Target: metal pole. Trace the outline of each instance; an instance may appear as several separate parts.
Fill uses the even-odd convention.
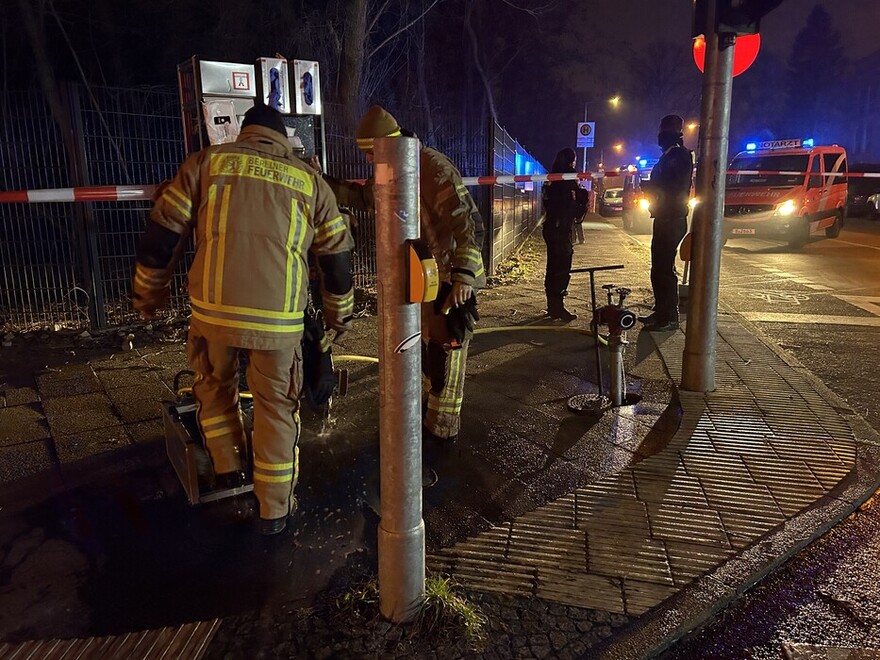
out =
[[[406,240],[419,237],[419,141],[414,137],[377,138],[374,149],[376,228],[379,322],[379,398],[381,517],[378,534],[380,613],[391,621],[399,623],[413,620],[423,602],[425,590],[425,531],[422,513],[421,466],[421,378],[420,305],[407,302]]]
[[[715,389],[716,340],[723,212],[728,152],[728,136],[732,91],[732,70],[735,35],[717,35],[713,29],[716,2],[709,2],[710,13],[706,38],[706,65],[703,83],[700,134],[700,159],[697,170],[696,193],[699,202],[693,217],[693,244],[686,337],[682,373],[682,388],[689,391],[708,392]]]
[[[624,401],[624,392],[625,384],[623,366],[623,355],[624,345],[621,337],[611,335],[608,340],[610,368],[610,390],[612,406],[619,407],[623,405]]]
[[[593,322],[595,318],[596,309],[595,290],[595,282],[594,269],[589,271],[590,280],[591,302],[591,314],[592,312],[591,322],[593,333],[596,366],[598,394],[603,396],[603,382],[599,334],[598,324]]]
[[[585,145],[583,148],[583,164],[582,171],[585,172],[587,171],[588,160],[587,159],[587,148]],[[584,122],[588,121],[587,117],[588,115],[588,102],[584,102]]]

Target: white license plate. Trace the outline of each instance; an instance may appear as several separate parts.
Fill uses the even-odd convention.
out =
[[[755,228],[735,228],[731,230],[733,235],[755,235]]]

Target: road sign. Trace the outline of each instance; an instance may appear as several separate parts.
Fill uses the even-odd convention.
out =
[[[577,146],[578,148],[585,147],[594,147],[595,137],[595,122],[578,122]]]
[[[751,34],[737,37],[734,48],[733,76],[736,77],[748,69],[755,61],[760,50],[761,40],[760,34]],[[706,47],[706,40],[702,35],[695,38],[693,44],[693,57],[698,68],[702,73],[705,67]]]

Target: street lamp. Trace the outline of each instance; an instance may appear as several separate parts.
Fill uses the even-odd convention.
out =
[[[618,94],[608,99],[608,103],[612,108],[616,109],[620,106],[621,98]],[[593,101],[584,101],[584,122],[588,122],[588,106]],[[583,147],[583,171],[586,172],[587,168],[587,147]]]
[[[695,121],[692,121],[687,124],[687,129],[692,131],[699,127],[699,123]]]
[[[623,148],[624,145],[621,143],[617,143],[613,145],[614,150],[619,153],[622,152]]]

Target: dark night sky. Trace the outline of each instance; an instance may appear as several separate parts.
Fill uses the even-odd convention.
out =
[[[690,56],[692,0],[559,0],[552,11],[536,19],[512,8],[545,6],[549,0],[478,0],[483,22],[479,24],[481,57],[488,65],[501,123],[543,162],[549,164],[557,150],[574,142],[577,121],[583,120],[584,102],[591,101],[591,118],[599,122],[593,166],[601,152],[620,140],[627,143],[626,158],[655,151],[654,136],[657,119],[669,112],[678,112],[691,121],[698,115],[700,78]],[[217,59],[240,61],[281,50],[291,57],[321,58],[318,53],[291,53],[283,42],[289,32],[266,33],[265,46],[252,54],[254,30],[237,23],[220,32],[222,43],[198,41],[199,11],[196,0],[159,0],[153,5],[140,0],[123,7],[108,0],[54,0],[78,38],[77,47],[90,81],[115,85],[174,84],[174,65],[196,52]],[[850,62],[880,50],[880,0],[786,0],[762,22],[763,51],[754,67],[735,80],[733,132],[750,133],[755,129],[790,131],[780,108],[754,102],[755,95],[785,96],[783,80],[796,34],[805,26],[808,13],[819,3],[830,13]],[[446,73],[431,90],[431,105],[440,113],[459,114],[463,106],[480,113],[479,84],[467,83],[477,91],[463,103],[453,87],[474,79],[472,54],[461,29],[465,0],[446,0],[429,17],[432,74]],[[3,77],[12,86],[37,86],[28,43],[14,10],[0,15],[3,37]],[[663,42],[658,56],[668,55],[681,72],[674,90],[653,101],[637,73],[647,71],[646,54]],[[95,64],[101,37],[89,39],[84,16],[116,34],[131,35],[128,51],[116,49],[102,55],[101,66]],[[64,41],[49,33],[58,77],[78,78]],[[834,137],[845,144],[844,130],[851,107],[831,89],[820,88],[817,94],[839,107]],[[769,119],[761,126],[742,125],[742,120],[760,112],[781,117],[774,127]],[[875,65],[851,76],[857,86],[864,77],[880,78]],[[624,99],[619,112],[611,114],[606,99],[620,92]],[[246,7],[260,7],[259,20],[265,20],[270,1],[250,2]],[[385,87],[374,100],[394,103]],[[325,0],[304,0],[304,6],[323,7]],[[825,121],[827,106],[809,114]],[[687,135],[689,146],[694,146],[696,131]],[[411,76],[411,71],[395,73],[398,78]],[[508,53],[523,45],[512,60]]]
[[[690,87],[699,90],[700,78],[689,55],[691,48],[691,0],[607,0],[587,2],[572,0],[563,0],[554,11],[570,17],[563,29],[581,31],[583,35],[580,52],[585,69],[604,69],[624,73],[627,63],[621,51],[646,49],[652,42],[661,40],[680,45],[682,53],[688,54],[681,60],[688,69]],[[784,69],[787,65],[796,35],[805,26],[807,16],[816,5],[821,5],[831,14],[835,27],[841,34],[845,53],[851,62],[880,50],[880,0],[786,0],[765,18],[761,26],[762,50],[755,66],[734,80],[734,113],[738,112],[737,100],[748,93],[747,88],[763,81],[761,68],[770,64]],[[576,122],[583,119],[583,101],[588,98],[603,99],[618,92],[606,81],[579,86],[577,76],[573,76],[568,88],[575,99],[569,101],[565,119],[541,133],[533,130],[517,116],[507,120],[529,148],[536,152],[542,161],[552,159],[552,154],[574,138]],[[623,154],[628,158],[656,150],[653,140],[654,126],[634,126],[604,110],[600,106],[596,115],[589,118],[597,120],[597,147],[604,146],[606,161],[610,161],[607,147],[618,141],[629,143],[631,153]],[[535,45],[535,51],[553,51],[556,34],[544,33]],[[655,112],[641,113],[641,125],[655,114],[658,118],[668,111],[681,112],[678,108],[657,108]],[[685,136],[691,147],[695,146],[696,132]],[[766,89],[766,94],[785,94],[783,89]],[[686,119],[696,119],[697,112],[691,111]],[[599,148],[590,160],[598,162]],[[835,96],[828,90],[829,101]]]

